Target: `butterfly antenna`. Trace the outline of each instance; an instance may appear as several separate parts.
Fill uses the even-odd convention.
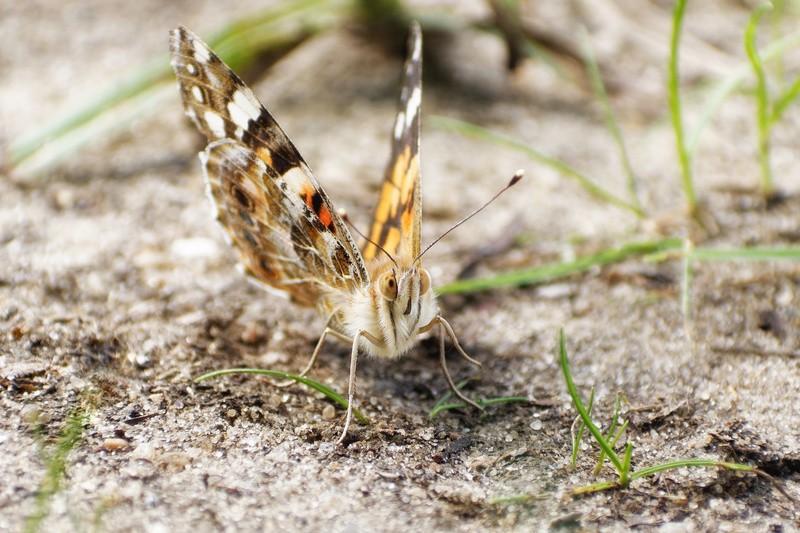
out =
[[[524,170],[521,169],[516,171],[516,172],[507,185],[479,208],[455,224],[432,242],[415,258],[414,262],[421,258],[429,249],[454,230],[482,211],[510,188],[520,181],[524,175]]]
[[[392,255],[381,246],[377,243],[369,238],[356,227],[353,223],[344,209],[339,209],[338,212],[343,221],[353,229],[358,235],[369,243],[373,245],[382,252],[394,263],[395,267],[399,268],[395,260]]]

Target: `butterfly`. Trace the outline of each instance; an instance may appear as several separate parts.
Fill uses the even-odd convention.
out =
[[[171,63],[176,74],[185,112],[210,143],[200,155],[208,192],[215,214],[245,273],[267,287],[285,292],[295,304],[318,308],[325,320],[325,328],[302,374],[310,372],[328,335],[351,344],[347,414],[338,444],[345,440],[352,418],[358,360],[361,353],[388,359],[405,355],[425,332],[438,330],[441,371],[454,395],[469,405],[482,410],[478,404],[463,395],[454,384],[445,362],[445,336],[449,338],[459,355],[480,368],[481,364],[463,351],[450,325],[440,314],[430,274],[422,267],[420,247],[421,202],[419,152],[422,50],[421,28],[416,22],[411,26],[397,117],[392,132],[391,154],[370,230],[360,250],[346,224],[291,141],[256,96],[206,44],[182,26],[171,31]]]

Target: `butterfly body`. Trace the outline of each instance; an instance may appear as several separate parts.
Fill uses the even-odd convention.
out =
[[[344,331],[351,337],[355,337],[359,330],[369,333],[378,343],[364,339],[360,345],[364,351],[374,356],[392,358],[404,355],[416,344],[421,329],[429,324],[439,313],[435,295],[430,286],[430,275],[418,265],[395,265],[388,259],[376,265],[370,272],[373,281],[366,291],[350,296],[347,305],[352,311],[344,320]]]
[[[420,195],[419,140],[421,90],[421,32],[418,24],[412,25],[397,119],[392,130],[392,149],[369,235],[360,250],[349,230],[291,141],[249,88],[199,38],[181,26],[171,32],[172,61],[186,113],[210,142],[200,157],[215,216],[238,257],[240,267],[253,281],[286,294],[298,305],[316,307],[326,319],[326,327],[303,373],[310,371],[328,334],[351,344],[351,356],[348,412],[340,442],[344,439],[351,420],[357,359],[360,352],[387,359],[404,355],[415,345],[419,335],[438,327],[440,339],[440,363],[448,384],[458,398],[478,408],[476,403],[464,397],[454,385],[445,364],[444,337],[448,335],[460,355],[476,365],[481,365],[464,353],[448,323],[440,315],[430,276],[420,263],[421,199]]]

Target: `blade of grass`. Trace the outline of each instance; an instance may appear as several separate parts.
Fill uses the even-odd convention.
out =
[[[728,249],[718,248],[706,248],[701,247],[692,249],[690,252],[692,260],[711,261],[728,261],[739,260],[756,261],[779,260],[795,260],[800,259],[800,247],[776,247],[772,248],[768,247],[732,248]]]
[[[691,156],[685,140],[680,94],[679,69],[679,52],[680,36],[686,5],[686,0],[677,0],[674,9],[669,61],[669,81],[668,86],[669,104],[675,136],[683,186],[689,213],[694,216],[697,209],[697,202],[691,168]]]
[[[770,195],[773,191],[772,173],[770,163],[770,105],[765,71],[763,63],[757,49],[755,41],[758,24],[763,15],[773,7],[769,3],[761,5],[754,10],[751,16],[745,32],[744,45],[756,79],[757,122],[758,130],[758,145],[759,159],[762,172],[761,191],[763,195]]]
[[[85,424],[87,420],[87,413],[81,408],[77,408],[68,415],[54,445],[48,450],[44,443],[40,441],[45,467],[45,475],[36,494],[34,512],[26,518],[24,529],[26,533],[33,533],[40,530],[40,526],[49,513],[49,508],[52,498],[59,490],[66,475],[67,460],[70,453],[80,441],[83,435]]]
[[[619,392],[615,399],[615,408],[609,428],[606,433],[605,438],[611,448],[613,449],[622,433],[627,426],[627,420],[621,429],[615,434],[619,420],[619,416],[621,409],[621,395]],[[601,450],[599,454],[598,460],[594,470],[595,475],[599,474],[603,465],[605,457],[605,453]],[[591,414],[591,409],[589,409],[589,413]]]
[[[220,376],[232,374],[248,374],[263,375],[285,379],[290,379],[307,386],[321,393],[345,409],[349,406],[346,399],[332,388],[324,384],[305,377],[284,372],[263,369],[245,368],[234,368],[215,371],[204,374],[194,379],[194,382],[199,383],[205,380]],[[369,423],[368,419],[361,413],[357,409],[353,408],[353,414],[360,423],[365,424]]]
[[[772,113],[770,117],[770,123],[773,124],[779,121],[788,107],[800,96],[800,77],[798,77],[787,90],[782,93],[776,100],[773,105]]]
[[[297,0],[285,2],[247,17],[230,25],[208,41],[211,47],[217,50],[223,59],[235,70],[266,49],[282,47],[300,37],[303,31],[288,24],[282,26],[287,18],[299,18],[303,29],[317,25],[315,31],[333,24],[335,17],[330,16],[340,10],[345,3],[326,0]],[[61,140],[89,122],[101,118],[106,113],[129,100],[136,99],[144,93],[154,89],[157,85],[171,80],[171,70],[167,54],[161,54],[128,77],[121,80],[95,97],[88,99],[88,105],[68,111],[29,135],[13,140],[9,147],[9,161],[13,167],[19,165],[49,143],[61,142],[74,146],[79,145],[76,140]],[[58,148],[53,150],[67,154],[72,153],[66,149]],[[106,131],[101,128],[96,130],[100,136]],[[316,8],[312,16],[306,12]],[[320,10],[323,6],[328,9]]]
[[[531,494],[516,494],[518,495],[503,496],[492,498],[487,501],[491,505],[499,505],[513,503],[525,503],[535,498],[535,496]]]
[[[74,127],[68,133],[43,144],[15,167],[13,173],[18,176],[41,176],[49,169],[73,155],[97,139],[106,138],[126,130],[132,122],[160,108],[163,103],[174,98],[175,93],[172,87],[161,84],[130,97],[115,107],[100,114],[94,119]]]
[[[632,453],[634,448],[632,443],[628,442],[621,460],[612,449],[626,427],[626,421],[611,443],[594,424],[588,411],[583,405],[571,375],[567,354],[564,328],[560,328],[558,342],[559,358],[569,394],[576,409],[583,423],[589,430],[601,449],[600,458],[601,463],[604,456],[608,458],[616,469],[619,477],[616,481],[608,481],[575,488],[570,492],[574,495],[585,494],[622,487],[626,487],[634,480],[663,471],[683,467],[720,467],[735,471],[747,471],[761,473],[758,469],[749,465],[712,460],[700,459],[689,459],[663,463],[631,472]],[[614,418],[618,416],[620,405],[618,395],[616,403]],[[775,484],[782,493],[794,501],[779,485]],[[613,433],[614,421],[608,435]]]
[[[435,405],[428,415],[430,421],[441,412],[446,410],[461,409],[471,407],[467,404],[462,402],[448,402],[453,395],[452,391],[448,390]],[[504,403],[527,402],[529,398],[518,396],[511,396],[507,397],[498,397],[486,399],[479,399],[475,402],[482,407]],[[456,384],[456,388],[460,390],[469,383],[473,379],[466,379]]]
[[[506,397],[497,397],[485,399],[481,398],[475,402],[481,407],[487,407],[493,405],[507,403],[521,403],[530,401],[527,397],[519,396],[510,396]],[[470,407],[468,404],[462,402],[454,403],[444,403],[440,400],[435,406],[428,415],[430,421],[440,413],[447,410],[462,409]]]
[[[440,116],[433,116],[429,118],[429,122],[440,128],[458,133],[462,135],[486,141],[518,151],[570,178],[574,179],[588,192],[595,197],[632,213],[638,217],[643,216],[639,209],[634,205],[620,198],[602,187],[594,181],[568,165],[556,159],[543,154],[517,141],[482,127],[456,119]]]
[[[669,462],[644,468],[631,473],[631,480],[637,479],[667,470],[685,467],[716,467],[723,468],[734,471],[742,471],[747,472],[756,470],[756,467],[750,465],[713,460],[701,459],[686,459]]]
[[[629,481],[627,477],[623,477],[623,464],[606,440],[600,431],[594,424],[588,412],[581,401],[579,394],[572,378],[567,356],[565,332],[563,328],[559,328],[558,349],[562,369],[570,397],[583,422],[595,439],[601,448],[620,474],[620,478],[619,483],[624,486]]]
[[[677,238],[667,238],[662,240],[626,244],[620,247],[607,249],[597,253],[579,258],[573,261],[556,263],[541,266],[528,269],[503,273],[490,277],[459,280],[443,285],[437,289],[437,294],[463,294],[505,287],[525,285],[550,281],[589,270],[595,267],[618,263],[633,257],[647,255],[664,251],[671,251],[680,250],[683,245],[683,239]]]
[[[582,440],[586,427],[579,414],[576,421],[579,423],[579,428],[573,440],[573,447],[571,461],[573,467],[577,466],[577,459],[580,443]],[[593,386],[590,390],[587,412],[591,416],[594,405],[595,395],[595,390]]]
[[[698,261],[729,261],[742,260],[753,261],[796,260],[800,259],[800,247],[764,247],[720,249],[687,246],[685,239],[674,237],[669,237],[661,240],[630,243],[578,258],[572,261],[553,263],[527,269],[506,272],[487,277],[459,280],[437,287],[437,295],[472,293],[508,287],[522,286],[548,282],[563,278],[595,268],[622,262],[633,257],[642,257],[646,260],[661,262],[677,254],[685,261],[682,282],[682,309],[685,315],[691,300],[690,289],[692,263]]]
[[[716,115],[724,100],[740,87],[751,71],[751,65],[745,64],[721,81],[712,92],[707,104],[705,105],[700,118],[689,135],[688,150],[691,158],[696,152],[702,133]],[[796,31],[767,46],[761,53],[762,62],[769,62],[781,57],[786,52],[800,45],[800,31]]]
[[[596,100],[600,103],[606,125],[616,144],[627,180],[627,184],[631,203],[637,208],[639,214],[644,215],[642,205],[639,197],[637,184],[626,146],[623,139],[618,123],[612,110],[606,89],[585,26],[581,32],[582,36],[581,43],[587,72]]]

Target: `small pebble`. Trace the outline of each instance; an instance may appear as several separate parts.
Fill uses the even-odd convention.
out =
[[[334,406],[330,404],[328,404],[323,408],[322,413],[322,417],[327,420],[331,420],[335,418],[336,414],[336,410]]]
[[[119,438],[106,438],[103,442],[101,446],[103,450],[110,452],[122,450],[129,448],[129,443],[125,439]]]
[[[250,345],[254,345],[258,343],[264,339],[265,335],[263,329],[255,322],[250,322],[246,324],[244,329],[241,335],[241,341],[245,344]]]

